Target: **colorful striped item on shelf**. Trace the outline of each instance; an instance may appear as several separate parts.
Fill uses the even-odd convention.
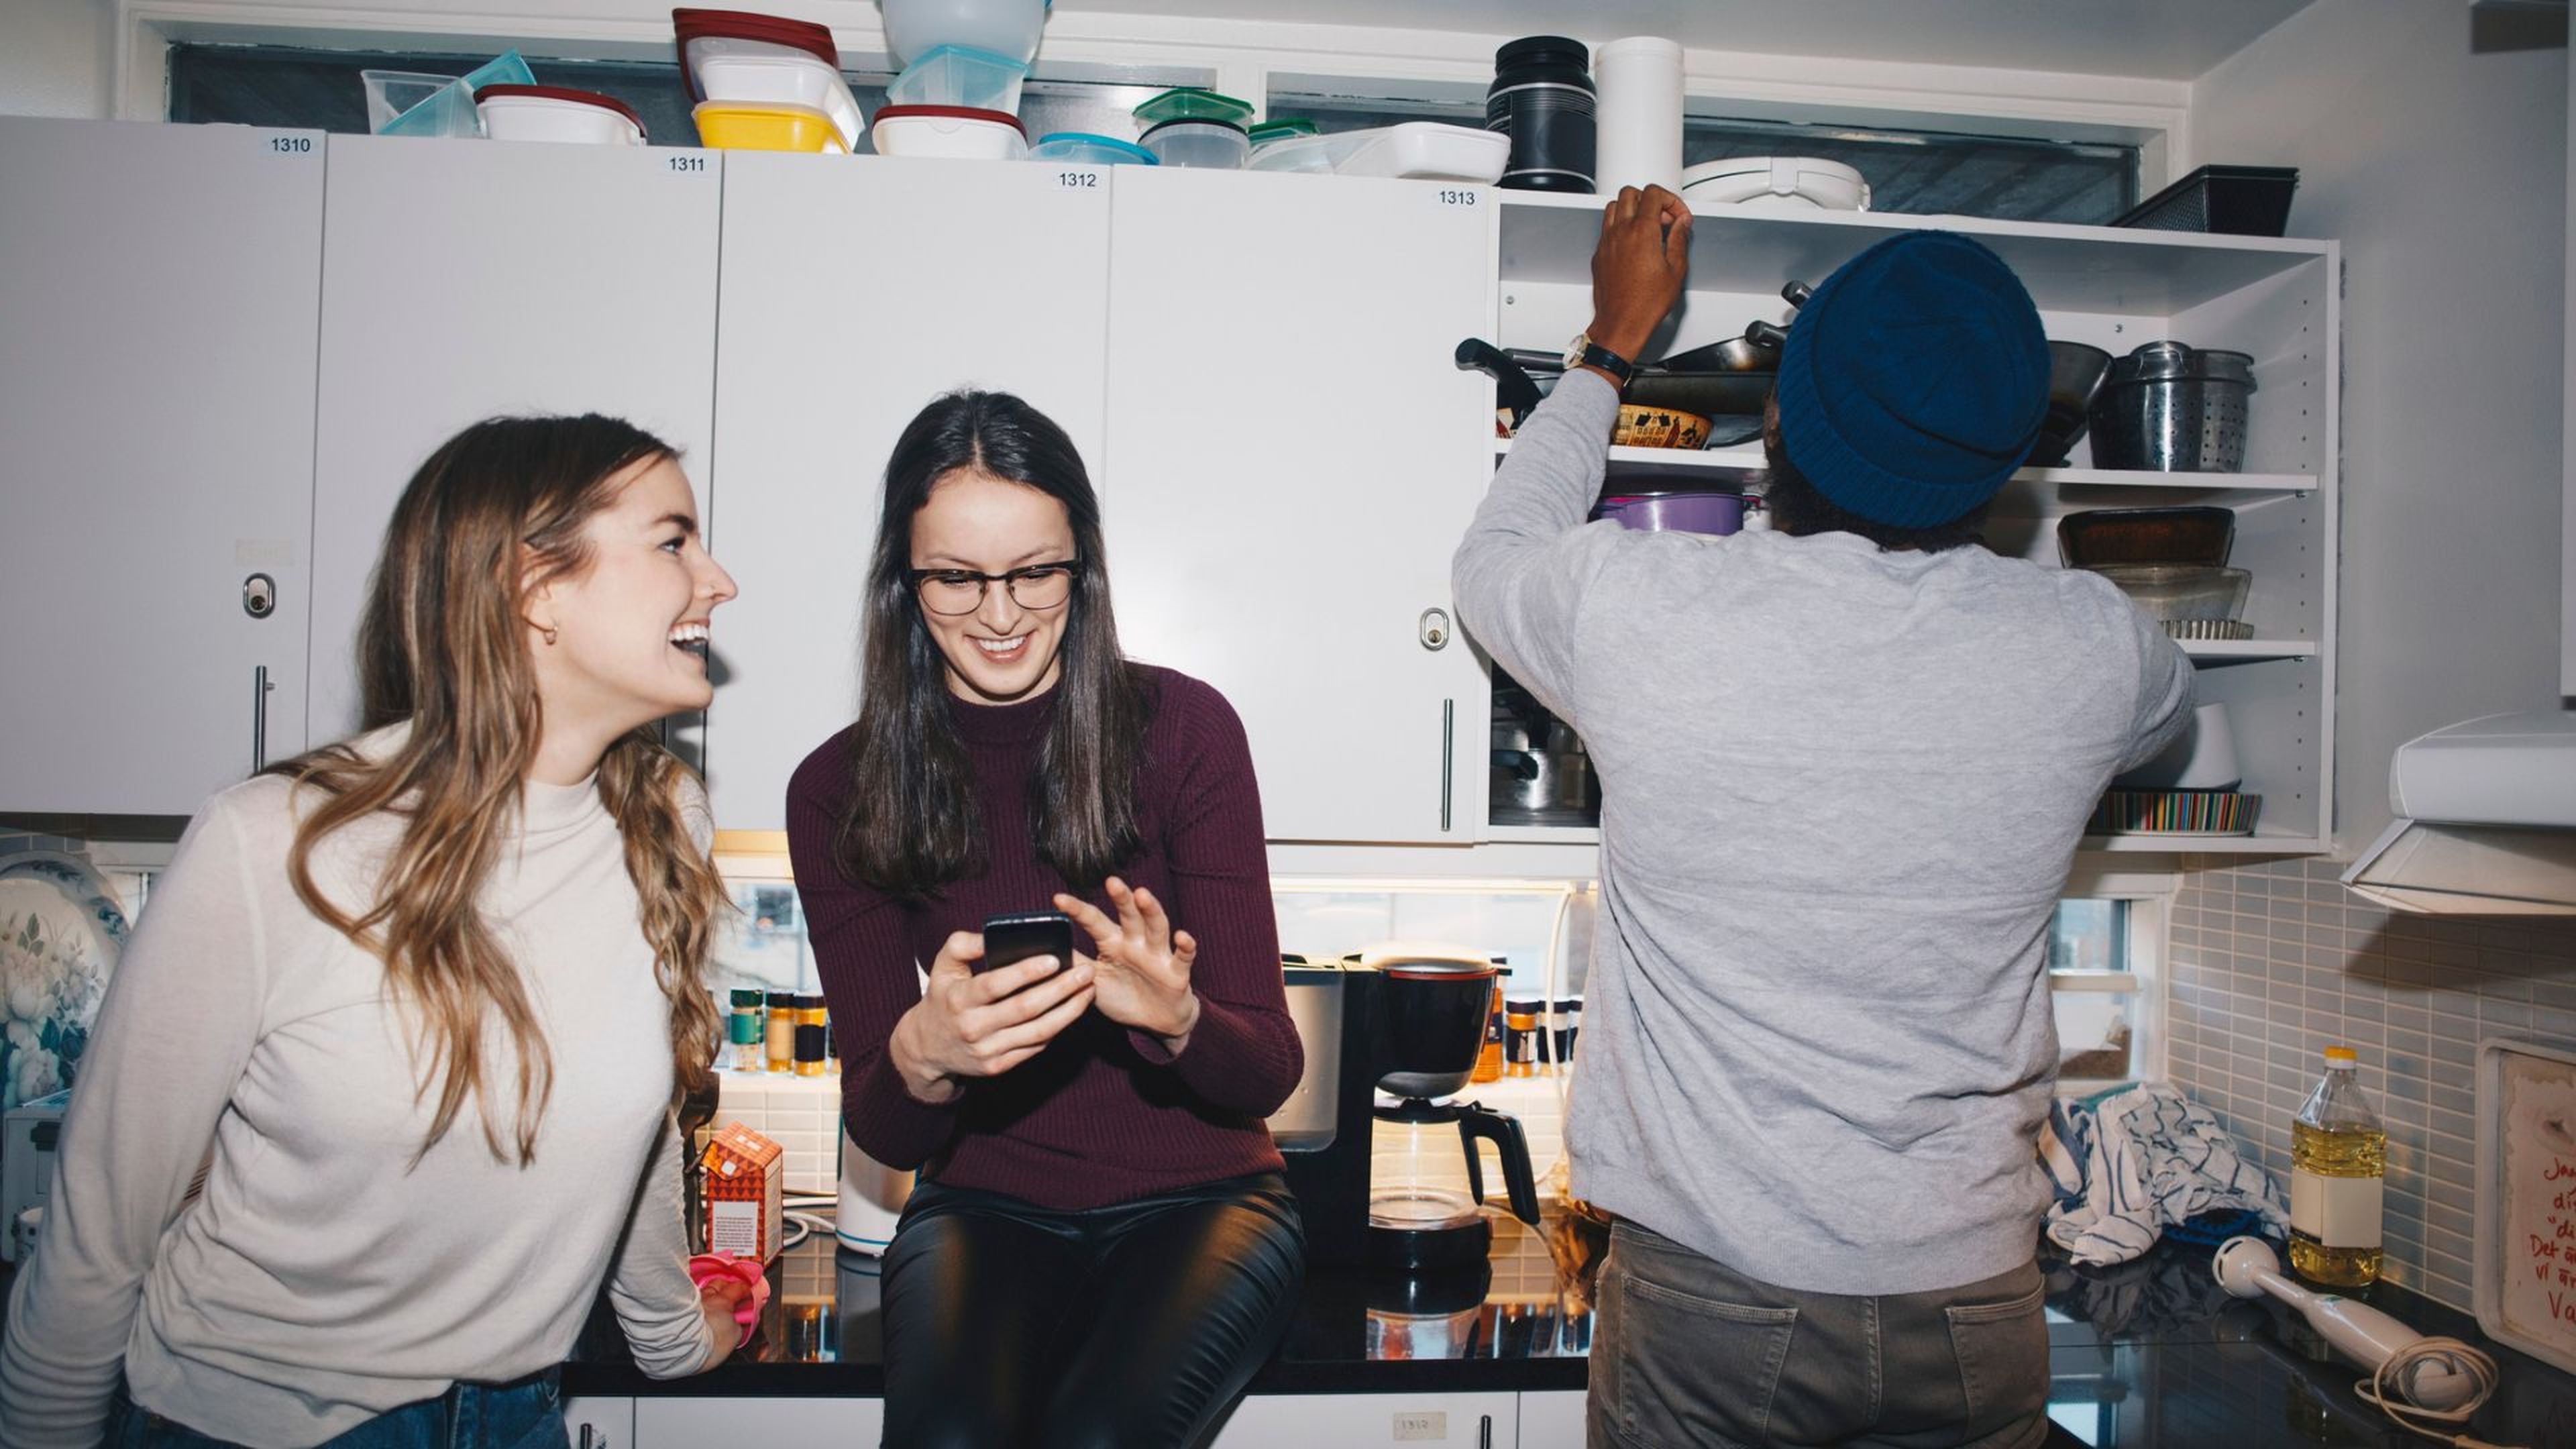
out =
[[[2227,791],[2114,791],[2105,794],[2087,826],[2089,834],[2160,833],[2211,835],[2251,835],[2262,803],[2261,795]]]

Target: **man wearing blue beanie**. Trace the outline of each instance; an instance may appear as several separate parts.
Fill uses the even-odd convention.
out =
[[[1829,1443],[2010,1448],[2044,1441],[2048,1351],[2035,1253],[2047,1195],[2034,1153],[2058,1058],[2044,953],[2052,913],[2089,812],[2114,774],[2154,756],[2188,718],[2192,672],[2181,651],[2099,576],[1991,554],[1978,539],[1985,507],[2033,447],[2044,409],[2049,357],[2036,308],[2006,265],[1965,236],[1911,231],[1860,252],[1818,287],[1791,329],[1765,431],[1774,531],[1717,537],[1584,522],[1601,490],[1620,384],[1682,290],[1691,220],[1677,197],[1654,187],[1610,202],[1593,265],[1595,315],[1562,382],[1522,427],[1453,563],[1455,603],[1476,642],[1584,739],[1603,787],[1601,910],[1567,1130],[1575,1193],[1616,1216],[1592,1353],[1590,1420],[1594,1446]]]

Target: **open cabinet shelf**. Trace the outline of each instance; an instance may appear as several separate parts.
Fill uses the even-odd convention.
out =
[[[2260,833],[2246,837],[2143,833],[2085,837],[2084,851],[2173,855],[2317,855],[2332,849],[2338,509],[2339,244],[2330,240],[2255,238],[1870,213],[1742,213],[1717,210],[1695,215],[1684,301],[1641,355],[1656,358],[1739,335],[1750,318],[1795,325],[1779,289],[1788,279],[1813,283],[1879,240],[1922,228],[1964,232],[1992,248],[2025,282],[2051,339],[2097,345],[2117,357],[2157,339],[2246,352],[2255,360],[2243,472],[2152,472],[2094,467],[2091,438],[2077,441],[2068,467],[2019,469],[1990,506],[1985,539],[1999,553],[2057,566],[2056,520],[2089,509],[2171,505],[2225,506],[2237,516],[2232,564],[2252,574],[2243,617],[2256,631],[2252,639],[2185,641],[2201,703],[2225,703],[2249,791],[2263,797]],[[1599,234],[1599,198],[1499,193],[1496,311],[1491,340],[1506,348],[1558,349],[1591,319],[1589,258]],[[1614,447],[1608,473],[1620,485],[1758,490],[1765,458],[1758,444],[1697,451]],[[1484,840],[1596,842],[1598,829],[1489,823]],[[1493,456],[1508,457],[1511,440],[1495,439]]]

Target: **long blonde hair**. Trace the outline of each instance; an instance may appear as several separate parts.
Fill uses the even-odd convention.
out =
[[[271,768],[326,796],[298,825],[288,862],[293,888],[310,911],[383,961],[391,991],[416,1020],[421,1099],[437,1084],[437,1107],[421,1153],[444,1137],[471,1094],[495,1157],[528,1163],[552,1088],[552,1056],[517,968],[478,903],[522,807],[522,784],[541,742],[542,714],[522,611],[527,592],[548,580],[579,575],[593,561],[582,528],[617,495],[620,474],[637,463],[674,455],[670,446],[617,418],[586,416],[490,419],[463,430],[424,461],[394,509],[360,634],[365,729],[409,721],[402,742],[379,760],[364,759],[344,741]],[[597,791],[620,832],[659,986],[669,1000],[676,1098],[707,1083],[719,1020],[703,974],[725,889],[684,812],[687,769],[647,727],[617,740],[599,763]],[[353,916],[323,895],[310,870],[314,846],[337,829],[386,809],[406,821],[366,910]],[[513,1046],[518,1107],[506,1149],[484,1027],[496,1017]]]

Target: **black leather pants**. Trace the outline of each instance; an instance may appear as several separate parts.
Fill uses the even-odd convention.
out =
[[[950,1449],[955,1446],[1076,1446],[1118,1449],[1191,1446],[1229,1408],[1287,1331],[1303,1279],[1306,1250],[1298,1210],[1279,1174],[1232,1179],[1090,1211],[1055,1211],[1003,1195],[924,1182],[913,1192],[883,1261],[887,1445],[892,1449]]]

